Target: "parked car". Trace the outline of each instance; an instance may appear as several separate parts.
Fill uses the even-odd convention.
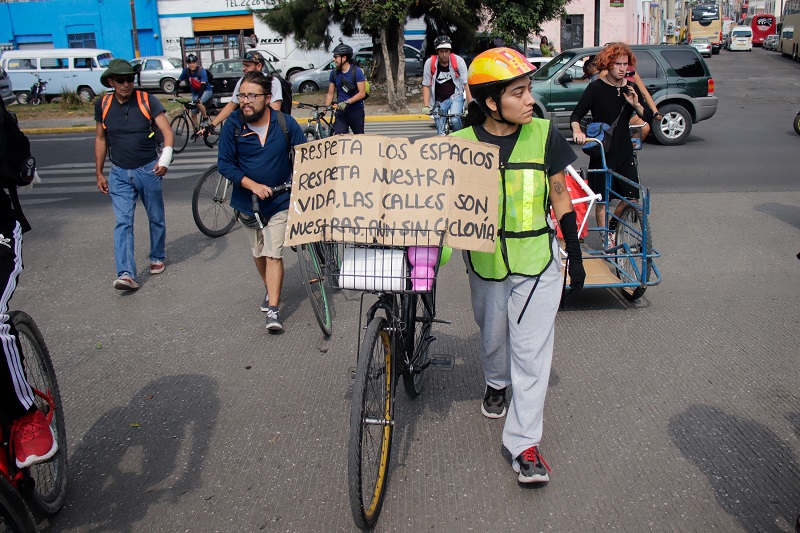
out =
[[[752,51],[752,42],[753,34],[752,29],[748,26],[736,26],[732,29],[731,36],[731,41],[729,44],[728,49],[732,51],[740,50],[743,51]]]
[[[334,61],[328,63],[321,67],[301,72],[293,76],[291,80],[293,93],[309,93],[321,90],[327,91],[331,72],[335,68]]]
[[[44,95],[47,100],[60,95],[62,91],[74,91],[85,101],[89,101],[97,94],[104,93],[106,89],[100,82],[100,77],[113,57],[110,50],[83,48],[72,48],[68,49],[35,49],[11,50],[4,52],[0,58],[0,66],[4,69],[11,80],[18,103],[26,104],[32,85],[39,80],[47,83]]]
[[[183,69],[183,65],[181,59],[162,56],[146,56],[129,60],[132,65],[141,64],[142,68],[139,74],[138,84],[140,88],[149,89],[159,89],[166,93],[172,93]]]
[[[424,63],[424,59],[419,50],[409,45],[404,45],[405,65],[405,74],[406,78],[412,77],[421,76]],[[354,52],[354,59],[365,71],[369,68],[373,61],[373,46],[365,46]]]
[[[762,45],[765,50],[777,51],[777,45],[780,37],[776,34],[771,34],[766,37]]]
[[[710,58],[712,54],[712,45],[709,39],[702,37],[692,39],[690,45],[699,51],[702,56]]]
[[[230,58],[217,61],[211,64],[208,68],[213,77],[212,87],[213,91],[210,107],[215,108],[223,106],[231,100],[235,86],[239,80],[244,74],[242,67],[242,62],[240,58]],[[264,68],[264,74],[273,74],[277,72],[270,62],[266,62]]]
[[[534,56],[536,57],[527,57],[528,61],[535,66],[537,70],[541,68],[552,60],[554,58],[550,57]]]
[[[13,92],[11,80],[10,79],[3,68],[0,66],[0,96],[6,106],[10,105],[12,103],[17,99]]]
[[[632,49],[636,57],[636,69],[664,118],[658,123],[654,123],[652,131],[657,141],[665,145],[684,144],[691,131],[693,124],[711,118],[717,111],[718,99],[714,94],[714,82],[706,63],[695,48],[682,45],[633,45]],[[588,56],[597,54],[602,48],[581,48],[568,50],[560,54],[533,74],[531,92],[535,99],[534,110],[537,116],[552,120],[567,137],[572,137],[569,118],[586,87],[586,81],[576,81],[582,74],[582,63]]]
[[[314,64],[306,60],[282,59],[270,51],[262,49],[258,49],[257,51],[262,54],[265,60],[269,63],[273,70],[279,72],[284,78],[289,79],[296,74],[302,71],[315,68]]]

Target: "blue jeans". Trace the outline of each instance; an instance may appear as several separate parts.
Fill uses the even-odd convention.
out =
[[[452,131],[457,131],[462,129],[462,121],[461,116],[463,112],[465,99],[463,92],[462,94],[438,103],[442,112],[442,113],[446,113],[459,115],[450,119],[450,123],[452,127]],[[445,118],[437,116],[435,119],[437,134],[441,135],[444,134]]]
[[[134,255],[134,215],[137,199],[140,194],[148,217],[150,233],[150,262],[163,262],[165,258],[165,239],[166,235],[164,203],[162,193],[162,177],[157,176],[154,171],[156,160],[136,169],[125,169],[112,165],[108,180],[108,185],[116,221],[114,232],[114,246],[117,276],[128,275],[136,279],[136,267]]]

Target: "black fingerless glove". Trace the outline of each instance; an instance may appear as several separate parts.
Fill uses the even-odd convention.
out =
[[[568,259],[567,266],[570,277],[570,294],[574,293],[580,290],[584,285],[586,274],[583,266],[582,253],[578,236],[576,212],[570,211],[562,216],[559,223],[564,240]]]

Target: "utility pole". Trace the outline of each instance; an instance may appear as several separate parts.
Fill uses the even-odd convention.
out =
[[[130,4],[132,24],[132,31],[134,50],[135,56],[136,58],[140,57],[140,53],[138,39],[138,34],[136,22],[135,0],[130,0]]]
[[[594,47],[600,46],[600,18],[601,0],[595,0],[595,13],[594,36]]]

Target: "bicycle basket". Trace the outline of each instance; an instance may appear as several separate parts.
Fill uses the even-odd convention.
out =
[[[326,241],[332,243],[344,243],[336,271],[331,271],[332,282],[341,288],[373,292],[428,292],[433,290],[439,266],[439,260],[444,235],[444,231],[422,230],[374,230],[345,226],[334,226],[325,228]]]

